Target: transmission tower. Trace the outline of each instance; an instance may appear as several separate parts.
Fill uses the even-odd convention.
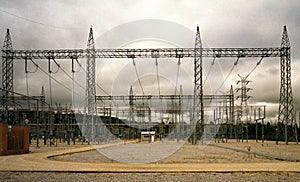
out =
[[[293,99],[291,81],[291,70],[290,43],[288,35],[286,26],[284,26],[282,37],[281,46],[280,64],[281,76],[280,94],[279,105],[279,109],[278,122],[284,123],[285,127],[285,143],[288,144],[288,130],[287,128],[290,123],[292,125],[295,118],[294,114]]]
[[[44,86],[42,86],[41,91],[41,96],[40,94],[41,98],[40,100],[41,104],[40,102],[41,111],[43,111],[38,115],[40,116],[40,120],[45,127],[43,127],[43,132],[42,130],[44,137],[44,144],[46,145],[48,137],[48,132],[50,132],[49,126],[46,120],[45,113],[45,93]],[[38,130],[40,131],[40,127]]]
[[[237,124],[240,126],[242,126],[241,131],[242,129],[242,140],[243,138],[243,126],[245,122],[246,124],[246,139],[248,142],[248,124],[250,120],[250,113],[248,105],[248,100],[252,97],[248,95],[248,92],[252,89],[246,86],[250,83],[250,80],[247,80],[248,76],[244,77],[240,76],[242,75],[237,75],[241,78],[239,79],[241,80],[237,81],[237,84],[240,84],[240,88],[237,88],[236,92],[240,92],[240,95],[237,96],[237,99],[240,99],[240,106],[237,112]]]
[[[129,96],[129,120],[132,122],[134,122],[134,103],[133,96],[134,98],[132,86],[130,87]]]
[[[96,94],[95,85],[95,44],[93,34],[93,30],[91,26],[90,30],[87,45],[87,50],[86,75],[86,100],[85,107],[86,113],[89,117],[85,118],[85,124],[84,122],[85,127],[87,126],[85,125],[91,126],[91,128],[84,128],[86,129],[84,130],[88,129],[90,138],[93,142],[94,130],[94,114],[96,114],[96,105],[95,98]]]
[[[230,125],[230,138],[234,138],[232,136],[233,132],[233,128],[232,128],[235,122],[234,117],[234,95],[233,86],[231,85],[229,93],[230,97],[230,101],[229,112],[230,119],[229,117]],[[235,137],[236,138],[237,138],[236,134]]]
[[[13,96],[14,96],[13,91],[14,91],[13,86],[13,48],[10,33],[8,28],[7,31],[4,42],[2,50],[2,86],[3,90],[2,93],[2,109],[3,107],[4,111],[2,114],[2,122],[7,122],[9,126],[10,125],[14,124],[14,112],[9,110],[16,108],[14,107],[14,103]]]
[[[199,26],[197,26],[196,37],[195,41],[194,62],[194,105],[193,110],[194,108],[193,115],[194,113],[193,120],[194,124],[196,124],[196,126],[195,130],[193,134],[193,144],[196,144],[197,139],[201,138],[201,133],[204,133],[199,130],[203,130],[204,122],[204,114],[203,103],[203,99],[202,70],[202,46],[199,28]]]

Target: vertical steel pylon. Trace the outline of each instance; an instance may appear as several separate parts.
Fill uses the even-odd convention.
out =
[[[229,113],[230,111],[229,115],[230,117],[229,116],[230,124],[230,137],[232,140],[233,136],[232,137],[233,133],[233,127],[235,123],[234,116],[234,95],[233,86],[231,85],[230,89],[229,93],[230,91],[230,104],[229,111],[230,109]],[[235,138],[237,137],[235,134]]]
[[[280,94],[279,105],[279,109],[278,122],[282,122],[285,126],[285,143],[288,144],[288,124],[292,124],[295,118],[294,114],[293,99],[291,81],[291,54],[290,50],[291,48],[286,26],[284,26],[283,35],[282,33],[281,50],[280,64],[281,76]]]
[[[203,84],[202,75],[202,46],[199,28],[197,25],[197,29],[195,41],[195,45],[194,66],[194,105],[193,110],[194,108],[193,115],[193,120],[194,124],[196,124],[195,130],[193,134],[193,144],[196,144],[197,139],[200,139],[202,132],[204,128],[204,119],[203,98],[203,87],[202,82]]]
[[[8,28],[7,31],[4,42],[2,50],[2,88],[4,89],[2,92],[2,106],[3,110],[2,117],[2,122],[7,122],[9,126],[10,125],[14,124],[14,112],[9,110],[13,110],[15,107],[14,108],[14,104],[13,95],[14,97],[13,90],[14,92],[13,85],[13,56],[12,52],[13,50],[11,38],[10,33]]]
[[[41,99],[39,100],[40,104],[39,105],[41,109],[41,113],[39,115],[40,119],[39,117],[39,121],[46,127],[43,127],[44,137],[44,144],[46,144],[47,138],[47,134],[45,134],[45,132],[48,132],[49,128],[48,129],[49,125],[47,123],[45,116],[45,111],[44,113],[45,107],[45,93],[44,86],[42,86],[41,91]],[[40,131],[40,127],[38,130]],[[38,127],[40,126],[38,125],[37,125]]]
[[[240,82],[240,88],[237,89],[237,92],[240,92],[240,95],[237,96],[237,99],[240,99],[240,106],[238,110],[237,117],[237,123],[240,127],[241,125],[241,134],[242,140],[243,142],[244,132],[244,125],[245,123],[246,133],[246,140],[248,143],[248,125],[250,121],[250,111],[248,105],[248,100],[252,97],[247,94],[247,93],[252,89],[246,86],[252,81],[248,80],[247,81],[248,76],[244,77],[240,76],[242,75],[237,75],[241,78],[240,79],[237,83],[238,85]]]
[[[86,48],[87,53],[86,72],[86,99],[85,108],[87,116],[85,119],[85,124],[84,122],[85,127],[89,126],[88,128],[84,128],[84,131],[88,131],[88,133],[86,133],[89,137],[89,138],[93,143],[94,133],[94,123],[96,111],[96,103],[95,98],[96,94],[95,83],[95,44],[93,34],[93,30],[91,26],[90,30],[87,45],[87,50]]]
[[[131,85],[129,93],[129,121],[134,122],[134,102],[133,98],[134,94],[133,96],[133,90]]]

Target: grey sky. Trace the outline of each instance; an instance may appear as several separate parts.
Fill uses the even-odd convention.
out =
[[[170,21],[180,25],[192,31],[196,30],[196,25],[200,25],[201,36],[206,46],[213,47],[276,47],[280,46],[281,37],[283,26],[287,25],[290,40],[292,47],[292,79],[295,109],[300,112],[300,98],[299,94],[300,88],[300,78],[299,74],[300,68],[300,20],[300,3],[296,0],[253,0],[249,1],[243,0],[228,0],[224,1],[218,0],[205,1],[195,0],[188,1],[180,0],[154,0],[150,1],[142,0],[105,1],[101,0],[47,0],[43,1],[27,0],[20,1],[16,0],[0,0],[0,26],[0,41],[4,39],[6,27],[11,30],[13,45],[14,49],[49,49],[72,48],[85,48],[88,34],[89,27],[93,26],[95,39],[121,24],[144,19],[154,19]],[[265,59],[250,77],[253,82],[249,85],[254,90],[249,94],[253,96],[252,103],[263,102],[268,104],[268,115],[273,118],[278,111],[279,83],[279,59]],[[48,94],[48,78],[39,71],[36,75],[29,73],[30,94],[35,95],[39,94],[41,85],[45,85]],[[233,84],[238,78],[237,74],[246,75],[255,64],[257,60],[241,60],[228,80],[227,85]],[[25,93],[25,84],[24,63],[20,60],[15,65],[15,91]],[[53,94],[56,98],[56,102],[66,102],[70,100],[70,93],[53,82],[54,89]],[[235,60],[218,60],[222,67],[222,71],[225,76]],[[71,81],[67,80],[61,73],[55,77],[71,89]],[[70,71],[70,64],[66,62],[60,62],[66,71]],[[104,48],[102,42],[96,42],[96,48]],[[24,18],[19,18],[3,12],[8,12]],[[47,69],[46,63],[39,63],[43,68]],[[78,78],[84,86],[84,78]],[[185,37],[190,40],[190,35]],[[135,32],[139,32],[138,28]],[[171,32],[175,30],[167,30]]]

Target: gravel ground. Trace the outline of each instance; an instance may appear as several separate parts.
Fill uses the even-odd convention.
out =
[[[283,142],[279,142],[277,146],[274,141],[265,141],[263,144],[260,140],[257,144],[254,140],[250,140],[247,142],[237,142],[233,140],[229,141],[231,142],[225,143],[217,143],[217,145],[222,146],[233,148],[235,148],[245,150],[249,150],[253,152],[257,152],[262,153],[269,154],[281,157],[285,157],[289,158],[289,157],[293,158],[300,159],[300,149],[299,144],[298,144],[291,142],[287,145]],[[212,144],[216,144],[213,141]]]
[[[214,172],[206,173],[153,173],[90,173],[38,172],[0,172],[0,181],[28,181],[32,182],[39,181],[117,181],[166,181],[164,182],[173,181],[239,181],[300,181],[300,173],[268,172],[233,172],[218,173]],[[185,163],[194,162],[215,163],[217,162],[230,164],[236,162],[249,163],[250,166],[252,162],[280,162],[277,160],[261,157],[210,146],[203,148],[189,144],[186,144],[174,153],[160,162],[164,163],[181,162]],[[252,142],[246,143],[238,143],[231,141],[233,142],[216,144],[218,145],[247,150],[251,146],[251,151],[270,153],[282,156],[291,156],[299,158],[300,152],[300,146],[290,145],[287,146],[282,144],[278,146],[271,142],[265,142],[264,144]],[[91,151],[56,157],[53,160],[84,162],[116,162],[98,153],[97,151]],[[87,145],[70,145],[62,144],[56,147],[42,146],[39,148],[31,147],[31,152],[34,153],[80,147]]]
[[[273,181],[271,182],[280,181],[300,181],[300,173],[49,173],[33,172],[29,173],[0,172],[0,180],[9,182],[16,181],[28,181],[32,182],[37,181],[43,182],[50,181],[62,181],[66,182],[70,181],[104,181],[115,182],[124,181],[148,181],[155,182],[162,181],[166,182],[183,181],[187,181],[191,182],[196,181],[212,181],[216,182],[220,181],[224,182],[225,181]]]
[[[211,146],[207,146],[204,148],[199,148],[199,146],[187,143],[184,145],[172,155],[168,156],[159,162],[162,163],[187,163],[191,162],[196,163],[216,163],[249,162],[278,162],[277,160],[270,158],[252,155],[244,153],[224,149]],[[107,157],[99,152],[95,150],[93,151],[72,154],[70,155],[58,156],[51,159],[61,161],[80,162],[118,162],[113,160],[109,157]],[[124,145],[124,150],[121,145],[117,150],[113,150],[113,147],[110,151],[112,156],[113,151],[125,156],[124,157],[128,157],[124,154],[128,153],[128,151]],[[147,154],[149,149],[145,148],[143,153],[136,153],[134,156],[139,155],[142,157]],[[153,153],[158,154],[159,148]],[[231,144],[228,145],[231,146]]]
[[[36,141],[33,141],[30,145],[30,153],[36,153],[49,151],[53,151],[69,149],[81,147],[90,146],[86,143],[82,144],[78,142],[75,145],[73,144],[68,145],[66,142],[58,143],[58,145],[52,145],[50,146],[48,142],[47,145],[44,145],[44,144],[40,142],[38,149],[36,146]]]

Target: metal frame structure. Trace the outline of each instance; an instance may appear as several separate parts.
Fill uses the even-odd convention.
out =
[[[84,107],[85,113],[84,122],[82,130],[84,134],[85,135],[89,135],[93,136],[94,134],[94,122],[95,117],[94,116],[96,113],[96,105],[95,98],[96,94],[95,81],[95,44],[93,34],[93,30],[91,26],[90,30],[87,45],[87,57],[86,71],[87,69],[86,78],[86,82],[85,105],[85,109]],[[91,132],[86,132],[88,127],[86,126],[91,126]],[[94,137],[89,137],[92,138]]]
[[[194,92],[193,113],[193,119],[192,117],[193,122],[192,123],[196,125],[195,128],[193,135],[193,139],[192,144],[196,144],[197,139],[200,139],[202,134],[204,130],[204,118],[203,97],[203,81],[202,58],[202,46],[199,28],[199,26],[197,26],[196,36],[195,40],[194,59]]]
[[[279,109],[278,122],[284,123],[285,127],[285,143],[288,144],[288,125],[293,123],[295,121],[294,108],[292,103],[293,101],[292,89],[291,80],[291,54],[290,50],[291,48],[286,26],[284,26],[283,35],[282,33],[281,50],[280,61],[280,65],[281,73],[280,71],[281,79],[280,90]]]
[[[250,111],[248,105],[248,100],[252,97],[248,95],[248,91],[253,90],[247,86],[251,81],[246,79],[248,78],[248,76],[244,77],[240,75],[238,75],[240,78],[241,79],[237,81],[237,84],[240,84],[240,88],[237,88],[236,91],[241,93],[236,98],[236,99],[240,99],[240,106],[238,110],[237,111],[237,121],[238,125],[241,125],[241,129],[242,131],[244,127],[244,123],[246,124],[245,129],[246,127],[246,140],[248,143],[248,125],[250,121]],[[246,118],[246,122],[241,121],[243,116],[245,120]],[[242,133],[242,141],[243,139],[243,131]]]
[[[195,54],[195,48],[149,48],[147,49],[95,49],[94,54],[95,58],[145,58],[179,58],[177,57],[186,58],[194,58]],[[284,50],[280,47],[272,47],[268,48],[202,48],[202,57],[214,57],[218,58],[227,57],[227,58],[234,57],[280,57],[285,55]],[[89,53],[88,53],[87,49],[54,49],[52,50],[12,50],[14,51],[2,50],[2,52],[4,57],[10,53],[14,59],[23,59],[27,58],[36,59],[47,59],[52,56],[55,59],[86,59]]]
[[[197,114],[195,119],[203,122],[202,118],[203,116],[201,104],[203,99],[202,80],[202,57],[212,57],[216,58],[223,57],[235,57],[239,58],[244,57],[280,57],[281,84],[280,87],[279,112],[278,121],[285,123],[286,129],[288,124],[293,123],[294,119],[292,88],[291,83],[291,59],[290,44],[287,32],[286,26],[284,26],[281,47],[261,48],[202,48],[199,29],[197,26],[195,45],[195,48],[165,48],[143,49],[95,49],[92,28],[90,30],[87,49],[73,49],[51,50],[13,50],[10,35],[8,29],[6,35],[2,52],[2,78],[3,76],[2,85],[5,90],[13,91],[13,59],[52,59],[68,59],[70,60],[87,58],[87,86],[86,97],[89,102],[87,109],[88,113],[93,113],[94,109],[93,99],[95,87],[95,71],[94,66],[96,58],[194,58],[195,67],[194,78],[195,89],[194,94],[199,100],[195,101],[195,111]],[[4,99],[11,95],[7,92],[3,92],[2,94],[3,100],[2,105],[5,109],[3,120],[11,123],[8,115],[10,107],[15,107]],[[286,135],[286,143],[288,143],[288,139]],[[200,109],[198,106],[200,103]]]
[[[9,30],[8,28],[7,31],[4,42],[3,46],[2,59],[2,88],[4,88],[2,91],[2,101],[1,103],[4,110],[1,114],[1,119],[7,121],[8,125],[10,125],[14,124],[14,114],[13,110],[15,109],[14,100],[9,100],[6,98],[11,97],[13,98],[14,94],[13,85],[13,58],[14,60],[13,53],[13,49],[12,42]]]

